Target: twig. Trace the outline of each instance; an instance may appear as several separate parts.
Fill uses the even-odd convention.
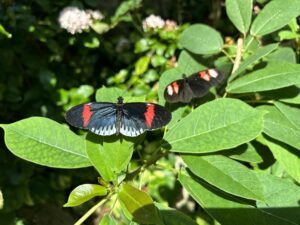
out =
[[[236,56],[234,62],[233,68],[231,74],[232,74],[238,69],[240,65],[241,59],[243,48],[243,39],[241,38],[240,37],[237,41],[237,51]]]

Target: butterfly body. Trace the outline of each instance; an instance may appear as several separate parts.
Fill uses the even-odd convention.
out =
[[[117,134],[115,135],[121,134],[126,136],[135,137],[140,135],[146,131],[158,129],[166,125],[171,119],[171,114],[162,106],[151,103],[133,102],[135,103],[123,103],[122,97],[119,97],[117,103],[103,102],[94,102],[78,105],[68,110],[65,117],[67,122],[73,126],[88,130],[98,135],[107,136]]]

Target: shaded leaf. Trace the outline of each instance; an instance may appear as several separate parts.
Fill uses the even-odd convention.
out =
[[[252,35],[256,36],[260,36],[268,34],[277,30],[283,27],[288,24],[291,20],[299,15],[300,15],[300,1],[296,0],[284,0],[286,1],[278,0],[274,0],[272,1],[271,1],[266,5],[264,7],[260,12],[253,22],[252,26],[250,31]]]
[[[300,190],[299,186],[290,181],[280,178],[263,173],[257,171],[257,177],[261,182],[263,186],[264,190],[265,201],[257,203],[258,208],[267,213],[276,217],[284,219],[289,222],[295,224],[300,224],[299,209],[300,194]]]
[[[251,143],[247,143],[242,145],[241,145],[233,149],[227,150],[224,151],[224,154],[227,155],[231,158],[236,159],[240,161],[252,163],[258,163],[263,162],[263,158],[258,153],[255,148]]]
[[[300,65],[296,64],[289,63],[282,61],[273,62],[268,64],[265,68],[255,71],[237,79],[228,85],[226,90],[231,93],[242,93],[263,91],[272,90],[293,85],[300,83],[300,75],[299,77],[300,69]]]
[[[251,22],[253,1],[251,0],[226,0],[225,5],[226,3],[226,11],[228,16],[231,21],[240,32],[245,34],[248,30]]]
[[[179,176],[179,181],[184,187],[191,195],[210,216],[217,220],[220,224],[225,225],[239,224],[248,225],[258,224],[261,225],[288,225],[295,224],[287,221],[276,216],[273,216],[268,213],[264,212],[262,209],[258,209],[251,205],[247,204],[241,200],[233,197],[210,186],[202,181],[194,179],[185,173],[181,173]]]
[[[263,113],[262,113],[239,100],[226,98],[227,99],[218,99],[202,105],[180,121],[169,130],[165,135],[165,139],[171,147],[171,151],[177,152],[196,153],[211,152],[235,147],[239,145],[247,142],[253,139],[261,133],[263,122],[262,124]]]
[[[1,126],[5,132],[5,141],[6,145],[11,152],[17,156],[24,159],[41,165],[58,168],[77,168],[86,167],[91,165],[87,156],[86,157],[84,139],[76,135],[66,127],[50,119],[41,117],[32,117],[10,124],[1,124]]]
[[[159,209],[159,213],[165,225],[197,225],[197,223],[190,218],[190,217],[179,211],[172,208],[167,207],[162,204],[155,204]]]
[[[274,157],[290,176],[294,178],[299,184],[300,182],[300,153],[295,149],[285,144],[270,138],[265,138],[264,140],[267,145],[271,151],[273,153]]]
[[[156,208],[154,204],[152,199],[147,193],[140,190],[127,183],[123,185],[123,187],[119,193],[118,198],[122,203],[130,214],[133,216],[133,220],[138,223],[147,224],[153,224],[162,225],[163,224],[159,216]]]
[[[300,132],[299,128],[294,126],[276,107],[270,106],[262,106],[258,108],[262,110],[268,111],[268,112],[264,117],[264,133],[273,138],[279,140],[292,146],[298,149],[300,149]]]
[[[68,198],[67,204],[66,202],[64,205],[64,207],[71,207],[79,205],[87,201],[96,196],[105,196],[107,193],[107,189],[104,187],[100,185],[92,184],[82,184],[84,185],[80,185],[74,189],[73,189]]]
[[[225,192],[241,197],[257,200],[263,200],[264,198],[261,185],[255,174],[243,165],[233,160],[221,155],[181,155],[184,161],[192,172],[199,177],[203,179],[212,185],[217,187]]]
[[[222,50],[224,43],[222,38],[219,32],[208,26],[203,24],[195,24],[186,29],[181,35],[179,41],[180,44],[185,48],[191,52],[197,54],[212,54],[220,52]]]
[[[263,47],[259,48],[252,54],[243,61],[242,62],[238,69],[229,77],[229,81],[230,81],[237,77],[239,74],[247,69],[247,67],[254,63],[258,61],[269,54],[273,51],[278,48],[278,44],[270,44]]]

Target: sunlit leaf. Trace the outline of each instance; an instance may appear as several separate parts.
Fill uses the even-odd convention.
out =
[[[33,117],[10,124],[1,124],[1,126],[5,132],[5,141],[6,145],[11,152],[17,156],[26,160],[42,165],[59,168],[79,168],[89,166],[91,165],[89,160],[85,152],[85,148],[84,139],[76,135],[66,127],[50,119],[41,117]]]
[[[68,200],[66,204],[64,204],[64,207],[71,207],[79,205],[87,201],[96,196],[105,196],[107,193],[107,189],[104,187],[100,185],[92,184],[83,184],[81,185],[80,185],[74,189],[73,189],[68,198]]]

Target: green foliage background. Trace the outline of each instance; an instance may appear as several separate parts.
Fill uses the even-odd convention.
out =
[[[150,1],[146,0],[108,1],[87,0],[83,1],[1,0],[0,9],[0,122],[3,129],[0,153],[0,224],[32,224],[36,225],[63,224],[74,224],[92,206],[102,205],[99,210],[83,224],[201,224],[299,224],[300,147],[299,96],[300,72],[299,61],[300,45],[299,24],[300,5],[298,0],[247,1],[243,0],[209,1],[203,0],[177,1]],[[91,101],[115,101],[117,96],[122,95],[126,101],[155,101],[164,106],[163,90],[165,86],[174,80],[201,70],[216,67],[225,73],[227,79],[219,87],[213,88],[208,95],[189,104],[166,105],[172,112],[172,120],[165,131],[155,131],[134,139],[101,138],[85,132],[67,128],[63,116],[67,109],[80,103]],[[59,27],[57,19],[61,10],[70,5],[85,9],[100,10],[106,17],[81,34],[72,35]],[[178,29],[143,31],[142,20],[152,13],[178,22]],[[192,198],[184,198],[183,186]],[[100,196],[105,196],[106,202],[98,201]],[[241,52],[240,64],[235,60]]]

